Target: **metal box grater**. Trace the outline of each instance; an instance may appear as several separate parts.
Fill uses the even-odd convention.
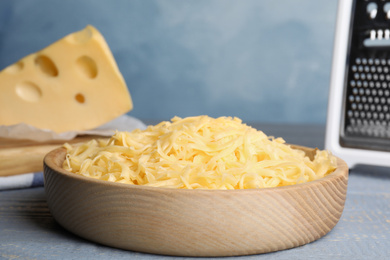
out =
[[[350,167],[360,164],[368,164],[384,166],[390,166],[390,1],[376,0],[340,0],[339,3],[334,48],[329,97],[325,147],[346,161]]]

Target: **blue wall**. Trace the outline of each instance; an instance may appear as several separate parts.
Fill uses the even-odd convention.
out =
[[[88,24],[92,24],[104,35],[126,80],[134,102],[134,109],[129,114],[142,119],[160,119],[167,120],[176,115],[184,117],[194,115],[207,114],[211,116],[237,116],[248,122],[325,123],[337,5],[337,0],[279,0],[159,0],[81,0],[52,1],[48,0],[0,0],[0,69],[70,33],[84,28]]]

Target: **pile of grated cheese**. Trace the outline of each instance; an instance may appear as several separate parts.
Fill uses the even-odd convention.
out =
[[[184,118],[174,117],[170,122],[166,121],[154,126],[150,126],[145,130],[137,129],[131,132],[117,132],[107,141],[101,141],[93,140],[76,147],[66,144],[67,154],[63,166],[68,171],[93,178],[115,182],[149,186],[188,189],[244,189],[274,187],[298,184],[322,178],[335,170],[336,166],[336,157],[325,151],[318,150],[313,160],[306,156],[303,151],[291,148],[283,139],[270,137],[262,132],[244,124],[237,118],[225,117],[213,118],[206,116]]]

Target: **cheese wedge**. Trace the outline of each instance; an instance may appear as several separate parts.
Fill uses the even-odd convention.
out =
[[[25,123],[43,129],[49,129],[59,133],[74,130],[83,130],[92,129],[105,123],[131,110],[133,106],[130,94],[113,56],[105,40],[96,28],[89,25],[83,30],[73,33],[37,52],[29,55],[0,72],[0,125],[12,125],[20,123]]]

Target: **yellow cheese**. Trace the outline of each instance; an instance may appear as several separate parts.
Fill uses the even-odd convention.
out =
[[[118,132],[108,141],[99,141],[93,140],[76,147],[66,144],[68,152],[63,165],[64,169],[85,176],[108,181],[148,186],[187,189],[243,189],[277,187],[297,184],[315,180],[323,177],[334,171],[337,165],[336,157],[325,151],[317,151],[314,160],[307,157],[303,151],[295,149],[285,143],[283,139],[270,137],[262,132],[246,125],[238,118],[222,117],[216,119],[206,116],[183,118],[174,117],[171,122],[162,122],[155,126],[150,126],[145,130],[137,129],[131,132]]]
[[[88,25],[85,29],[71,34],[61,39],[42,50],[27,56],[0,72],[0,125],[9,125],[24,123],[43,129],[50,129],[56,132],[91,129],[103,124],[127,112],[132,109],[132,101],[125,82],[119,70],[112,54],[105,40],[98,30]]]

